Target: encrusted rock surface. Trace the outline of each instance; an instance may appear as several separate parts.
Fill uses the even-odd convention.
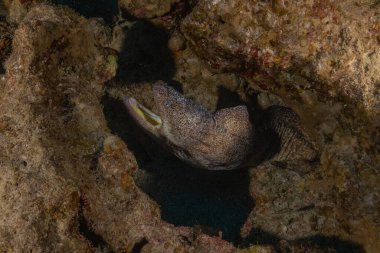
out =
[[[188,39],[193,49],[214,68],[220,71],[242,71],[257,84],[264,89],[277,90],[281,85],[289,89],[307,90],[311,88],[340,99],[348,98],[351,103],[357,103],[370,112],[375,112],[375,108],[379,108],[378,84],[380,77],[380,65],[379,38],[380,32],[379,5],[374,1],[360,2],[348,0],[338,2],[317,0],[296,3],[292,1],[269,1],[221,0],[219,1],[200,1],[195,9],[186,19],[182,26],[182,30]],[[269,78],[274,78],[274,83],[268,83]],[[261,84],[259,77],[265,78]]]
[[[3,2],[8,18],[13,22],[19,22],[23,19],[30,8],[31,8],[36,4],[43,2],[45,2],[45,0],[4,0]]]
[[[19,252],[238,252],[300,252],[374,253],[380,251],[380,221],[379,130],[379,35],[379,5],[374,1],[342,1],[338,2],[315,0],[299,3],[284,1],[202,0],[183,22],[181,30],[172,30],[181,23],[183,1],[119,1],[120,6],[138,18],[151,20],[154,24],[145,21],[129,22],[111,29],[98,19],[85,19],[68,8],[52,6],[31,1],[5,0],[10,20],[20,23],[14,35],[11,56],[5,63],[6,75],[0,79],[0,237],[0,251]],[[232,244],[220,238],[220,228],[174,226],[164,221],[161,215],[164,203],[156,202],[142,191],[157,185],[157,190],[167,187],[177,190],[176,185],[162,185],[145,167],[166,170],[155,159],[170,160],[164,152],[138,130],[118,106],[117,101],[125,95],[131,95],[149,107],[153,107],[150,85],[161,78],[211,111],[241,104],[247,105],[255,123],[270,117],[282,118],[270,113],[272,106],[287,106],[299,115],[298,124],[276,124],[270,127],[284,129],[275,154],[259,165],[249,169],[246,190],[256,203],[241,228],[242,239]],[[6,25],[0,39],[0,55],[2,63],[9,56],[13,27]],[[187,179],[183,177],[168,182],[174,184]]]
[[[252,228],[261,229],[283,238],[291,239],[321,235],[336,236],[359,243],[368,252],[376,252],[380,250],[379,240],[380,230],[378,210],[380,206],[379,171],[379,108],[380,58],[379,35],[379,6],[375,1],[359,3],[355,1],[310,1],[299,3],[288,1],[239,1],[221,0],[217,1],[201,1],[182,24],[182,29],[192,49],[216,72],[232,71],[239,72],[253,90],[259,90],[272,93],[280,97],[280,101],[298,113],[304,126],[320,148],[320,157],[313,163],[294,162],[266,163],[251,170],[251,195],[256,199],[256,206],[242,231],[243,235],[248,235]]]

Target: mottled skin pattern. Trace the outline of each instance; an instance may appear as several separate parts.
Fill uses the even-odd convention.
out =
[[[210,170],[229,170],[241,167],[245,162],[247,157],[252,149],[252,144],[254,129],[249,120],[249,115],[246,106],[240,106],[222,109],[214,113],[212,113],[202,106],[185,97],[172,88],[160,82],[153,85],[153,95],[158,115],[161,119],[161,124],[153,126],[139,115],[132,105],[137,102],[132,98],[126,98],[125,103],[130,113],[137,122],[141,126],[157,139],[169,147],[176,156],[194,166]],[[141,109],[142,106],[137,103]]]
[[[266,132],[272,131],[276,136],[278,140],[279,144],[272,144],[272,146],[277,146],[278,152],[270,160],[275,161],[307,160],[314,160],[317,155],[316,147],[307,134],[302,129],[299,116],[289,108],[278,106],[270,106],[265,113],[265,121],[261,131]]]

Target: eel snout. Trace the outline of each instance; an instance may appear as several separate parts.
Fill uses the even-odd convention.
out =
[[[162,120],[160,116],[154,113],[150,110],[138,102],[135,98],[131,97],[125,97],[124,99],[124,103],[129,113],[137,123],[141,126],[148,132],[153,135],[157,137],[159,136],[158,130],[161,128],[162,124]]]

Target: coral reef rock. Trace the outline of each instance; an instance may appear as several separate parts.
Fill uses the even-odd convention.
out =
[[[119,6],[134,17],[148,20],[119,20],[108,27],[100,18],[87,19],[67,7],[51,5],[42,0],[4,0],[8,16],[0,20],[0,92],[0,252],[205,252],[210,253],[287,252],[380,253],[380,176],[379,172],[380,108],[379,84],[380,80],[380,18],[378,1],[291,1],[199,0],[137,1],[119,0]],[[255,122],[277,134],[275,141],[261,137],[272,156],[233,176],[235,185],[223,185],[215,175],[198,174],[203,177],[194,183],[197,175],[170,157],[135,127],[121,103],[123,96],[133,96],[155,112],[150,84],[162,79],[210,111],[245,104]],[[179,208],[154,198],[150,189],[163,191],[187,204],[194,197],[206,202],[203,207],[215,217],[218,211],[233,210],[227,215],[239,217],[236,236],[228,242],[224,233],[230,229],[227,217],[217,222],[228,228],[210,227],[206,224],[179,224],[164,218],[165,209],[175,213]],[[218,183],[232,200],[242,200],[243,209],[225,206],[219,188],[211,188]],[[199,191],[186,195],[174,195],[182,182],[189,183]],[[71,8],[86,9],[84,0],[80,6],[67,1]],[[166,172],[171,173],[165,181],[155,180]],[[217,203],[204,201],[206,195]],[[115,13],[107,20],[113,23]]]
[[[259,78],[256,73],[251,73],[253,69],[257,69],[260,74],[274,79],[278,82],[286,82],[290,83],[303,82],[301,78],[306,79],[305,87],[298,87],[296,83],[291,88],[300,90],[312,87],[322,91],[334,97],[347,98],[352,102],[358,103],[371,112],[379,106],[378,85],[380,79],[379,20],[379,5],[374,2],[360,4],[355,1],[347,0],[338,2],[315,0],[296,4],[291,1],[259,1],[231,0],[209,1],[199,1],[197,6],[182,24],[182,29],[192,48],[216,70],[242,71],[252,78]],[[267,82],[261,86],[270,86]]]
[[[246,81],[250,89],[272,93],[298,114],[304,127],[319,147],[320,153],[314,162],[286,161],[265,163],[251,170],[251,195],[256,199],[256,205],[242,230],[243,235],[248,236],[252,229],[260,229],[284,239],[293,239],[316,236],[335,236],[361,244],[366,252],[376,252],[380,250],[379,238],[380,232],[379,217],[380,197],[378,165],[380,160],[378,142],[380,138],[379,107],[380,103],[379,88],[380,79],[379,6],[375,1],[363,2],[349,1],[308,1],[296,4],[290,1],[233,1],[229,0],[205,1],[200,2],[182,24],[181,29],[194,52],[215,72],[238,72]]]

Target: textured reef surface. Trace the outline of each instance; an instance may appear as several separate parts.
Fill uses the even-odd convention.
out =
[[[0,252],[119,252],[270,253],[278,252],[313,253],[380,253],[380,4],[374,0],[359,1],[349,0],[340,1],[318,0],[301,1],[215,0],[111,0],[1,0],[0,5],[0,169]],[[254,153],[250,167],[231,171],[210,171],[194,168],[177,159],[139,127],[128,113],[121,100],[126,96],[132,97],[156,113],[151,84],[162,80],[212,113],[223,108],[244,105],[248,108],[250,120],[255,127]]]

